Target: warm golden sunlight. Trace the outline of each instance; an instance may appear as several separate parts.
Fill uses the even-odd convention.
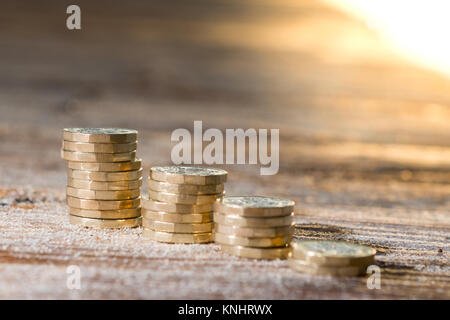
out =
[[[325,310],[310,300],[450,300],[450,0],[272,0],[110,1],[0,0],[0,189],[0,300],[98,300],[102,318],[108,310],[118,314],[116,304],[108,308],[102,300],[144,300],[148,316],[155,312],[182,318],[239,318],[254,314],[269,314],[269,306],[278,318],[296,314],[310,305],[315,313]],[[348,303],[340,303],[343,313],[349,314]],[[340,313],[335,302],[329,310]]]
[[[324,0],[364,20],[370,28],[375,29],[393,48],[412,61],[426,67],[450,76],[450,43],[449,39],[450,23],[448,16],[450,9],[450,2],[443,0],[433,0],[429,1],[417,0],[401,0],[397,1],[381,0],[376,1],[370,0]]]

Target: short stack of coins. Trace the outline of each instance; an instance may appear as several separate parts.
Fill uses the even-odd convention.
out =
[[[293,240],[291,243],[292,251],[290,255],[289,264],[294,270],[304,273],[328,276],[357,276],[366,274],[367,267],[373,263],[376,250],[368,246],[345,241],[311,240]]]
[[[293,201],[279,198],[256,196],[243,196],[229,197],[227,196],[216,202],[214,208],[215,236],[215,242],[221,245],[222,251],[232,255],[248,258],[257,259],[287,259],[289,252],[289,244],[293,236],[294,230],[293,212],[295,203]]]
[[[210,168],[182,166],[159,166],[151,168],[148,183],[149,199],[143,199],[143,236],[148,239],[168,243],[183,243],[188,244],[213,242],[213,203],[224,195],[224,184],[227,178],[227,174],[225,170]]]
[[[142,175],[141,160],[136,158],[137,140],[137,130],[110,128],[64,128],[61,157],[67,161],[68,170],[67,187],[66,192],[70,223],[95,228],[109,228],[136,227],[141,225],[140,188],[142,184]]]

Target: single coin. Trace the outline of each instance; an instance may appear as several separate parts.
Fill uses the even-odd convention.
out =
[[[195,214],[200,213],[211,212],[213,206],[212,204],[194,205],[179,204],[169,203],[157,201],[150,199],[143,199],[143,208],[154,211],[161,211],[169,213],[191,214],[191,213]]]
[[[103,219],[120,219],[135,218],[141,216],[141,208],[126,209],[106,210],[92,210],[69,207],[69,214],[76,216],[88,218]]]
[[[131,171],[140,169],[142,164],[142,159],[137,159],[133,161],[119,162],[78,162],[68,161],[66,166],[70,169],[89,171],[115,172],[127,171]]]
[[[291,215],[294,209],[295,202],[290,200],[279,198],[260,196],[226,196],[215,203],[214,211],[220,212],[226,214],[253,217],[274,217]]]
[[[63,141],[62,149],[70,151],[78,152],[101,153],[122,153],[127,152],[136,151],[137,146],[137,142],[123,144],[103,143],[87,143],[81,142]]]
[[[143,209],[142,214],[143,218],[156,221],[168,222],[179,223],[204,223],[213,221],[213,213],[211,212],[195,214],[181,214],[175,213],[157,212],[145,209]]]
[[[100,228],[98,229],[107,228],[116,228],[131,227],[129,228],[137,227],[141,225],[141,217],[136,218],[122,219],[95,219],[69,215],[69,219],[71,224],[85,226],[83,227]]]
[[[291,268],[295,270],[300,272],[305,273],[316,275],[333,276],[355,276],[364,275],[366,272],[366,268],[358,266],[345,266],[337,267],[339,266],[326,267],[308,263],[300,260],[294,259],[289,259],[288,263]]]
[[[293,226],[276,227],[268,228],[259,228],[239,227],[223,225],[216,223],[215,226],[215,231],[223,234],[232,235],[240,237],[261,238],[265,238],[285,236],[293,236],[294,230]]]
[[[198,244],[203,243],[208,243],[213,241],[213,237],[212,233],[199,233],[195,234],[189,233],[177,233],[157,232],[149,229],[143,228],[143,237],[149,239],[161,242],[170,243]]]
[[[126,143],[135,142],[137,139],[137,131],[135,130],[116,128],[65,128],[63,134],[63,139],[67,141],[81,142],[90,143]]]
[[[239,246],[230,246],[221,244],[221,250],[231,255],[247,258],[254,259],[265,259],[269,260],[276,259],[287,259],[290,251],[290,246],[285,246],[277,248],[255,248]]]
[[[150,168],[150,175],[151,179],[175,184],[207,185],[216,184],[220,184],[226,182],[227,177],[227,173],[225,170],[219,169],[200,167],[178,166],[159,166]]]
[[[160,192],[149,190],[148,193],[150,198],[154,200],[159,201],[170,203],[182,204],[195,205],[210,204],[214,203],[216,199],[222,197],[223,193],[215,195],[195,195],[179,194]]]
[[[148,181],[148,188],[153,191],[173,193],[181,194],[200,195],[204,195],[219,194],[224,191],[224,184],[200,185],[179,184],[175,184],[153,180],[149,178]]]
[[[93,190],[113,191],[117,191],[135,189],[139,189],[142,185],[142,178],[136,180],[107,182],[87,180],[76,179],[68,178],[67,181],[68,186],[75,188]]]
[[[265,228],[288,226],[292,225],[294,222],[294,214],[282,217],[264,218],[259,218],[245,217],[237,215],[229,215],[218,212],[214,212],[214,221],[219,224],[240,227]]]
[[[140,189],[129,190],[115,191],[103,191],[95,190],[79,189],[71,187],[67,187],[66,192],[67,195],[82,199],[105,200],[126,200],[135,198],[140,196]]]
[[[215,235],[215,242],[220,244],[231,245],[237,245],[249,247],[256,247],[260,248],[265,247],[280,247],[284,246],[288,244],[292,238],[292,236],[285,236],[269,238],[257,238],[241,237],[230,235],[228,235],[216,232]]]
[[[185,224],[178,223],[166,222],[156,221],[148,219],[144,219],[144,227],[156,231],[161,232],[184,233],[208,233],[212,232],[213,227],[213,223],[205,223],[195,224],[183,223]]]
[[[97,181],[105,181],[109,182],[118,181],[125,181],[136,180],[142,177],[143,168],[136,170],[131,171],[111,172],[89,171],[67,169],[68,177],[72,179],[90,180]]]
[[[135,208],[140,206],[140,198],[138,198],[127,200],[91,200],[75,198],[67,195],[67,204],[72,207],[77,208],[83,209],[100,210],[109,210],[122,209]]]
[[[310,240],[300,240],[294,239],[291,244],[294,259],[299,259],[307,262],[325,266],[367,266],[373,263],[376,252],[376,250],[368,246],[345,241]]]
[[[61,157],[65,160],[72,161],[95,162],[120,162],[133,160],[134,162],[136,155],[136,151],[131,152],[121,153],[91,153],[77,152],[69,151],[61,149]]]

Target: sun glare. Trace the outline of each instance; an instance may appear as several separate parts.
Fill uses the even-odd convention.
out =
[[[368,27],[374,29],[397,51],[410,60],[423,66],[450,76],[450,0],[430,0],[426,1],[412,0],[325,0],[362,19],[367,23]]]

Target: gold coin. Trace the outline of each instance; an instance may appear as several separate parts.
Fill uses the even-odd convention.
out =
[[[157,212],[145,209],[142,210],[142,215],[144,219],[148,219],[156,221],[168,222],[179,223],[204,223],[213,221],[213,216],[212,212],[203,213],[195,214],[183,214],[175,213]]]
[[[266,228],[286,226],[292,225],[294,221],[294,214],[288,215],[288,216],[268,218],[260,218],[244,217],[237,215],[229,215],[218,212],[214,212],[214,221],[219,224],[240,227]]]
[[[142,164],[142,159],[137,159],[133,161],[119,162],[78,162],[68,161],[67,164],[68,168],[71,169],[89,171],[115,172],[127,171],[131,171],[140,169]]]
[[[149,190],[148,193],[150,198],[154,200],[159,201],[170,203],[182,204],[195,205],[210,204],[214,203],[216,199],[222,196],[224,194],[210,195],[197,195],[179,194],[160,192]]]
[[[91,200],[75,198],[67,195],[67,204],[72,207],[77,208],[83,209],[100,210],[105,210],[126,209],[139,207],[140,203],[140,198],[138,198],[127,200]]]
[[[113,191],[105,191],[93,190],[79,189],[71,187],[67,187],[66,192],[67,195],[82,199],[105,200],[126,200],[135,198],[140,196],[140,190],[138,189],[131,190]]]
[[[305,273],[316,275],[333,276],[356,276],[363,275],[367,272],[365,267],[355,266],[327,267],[311,264],[300,260],[294,259],[289,259],[288,263],[291,268],[295,270],[300,272]]]
[[[295,239],[291,242],[292,250],[292,254],[294,259],[304,260],[305,262],[325,266],[367,266],[373,263],[376,252],[376,250],[368,246],[358,244],[346,241],[309,240],[299,240]]]
[[[75,188],[91,190],[115,191],[135,189],[139,189],[142,185],[142,178],[135,180],[126,181],[126,180],[122,181],[104,182],[100,181],[84,180],[68,178],[67,182],[68,186]]]
[[[200,167],[178,166],[158,166],[150,169],[150,175],[151,179],[175,184],[207,185],[216,184],[220,184],[226,182],[227,177],[227,173],[225,170],[210,168]]]
[[[136,152],[116,153],[111,154],[109,153],[89,153],[77,152],[69,151],[61,149],[61,157],[65,160],[71,161],[94,162],[121,162],[135,160]]]
[[[198,244],[203,243],[208,243],[213,241],[212,233],[199,233],[195,234],[189,233],[177,233],[157,232],[149,229],[143,228],[143,237],[149,239],[161,242],[170,243]]]
[[[221,245],[221,250],[231,255],[247,258],[254,259],[265,259],[269,260],[274,259],[287,259],[288,255],[290,251],[290,247],[286,246],[275,248],[253,248],[249,247],[237,246]]]
[[[294,209],[295,201],[279,198],[260,196],[228,196],[223,198],[215,203],[214,211],[220,212],[225,214],[252,217],[274,217],[291,215]]]
[[[144,223],[143,224],[145,228],[153,230],[159,232],[184,233],[211,233],[213,228],[213,223],[201,223],[197,224],[183,223],[185,224],[177,223],[156,221],[148,219],[144,219]]]
[[[182,194],[199,195],[204,195],[219,194],[224,191],[224,184],[200,185],[179,184],[175,184],[153,180],[149,178],[148,181],[148,188],[154,191],[172,193]]]
[[[151,199],[143,199],[143,208],[154,211],[160,211],[170,213],[190,214],[193,213],[195,214],[200,213],[211,212],[213,205],[211,204],[198,205],[194,205],[178,204],[155,201]]]
[[[292,238],[292,236],[285,236],[269,238],[255,238],[232,236],[234,235],[228,235],[216,232],[215,235],[215,242],[220,244],[231,245],[236,245],[250,247],[256,247],[260,248],[265,247],[280,247],[284,246],[288,244]]]
[[[69,215],[69,219],[71,224],[84,226],[85,227],[97,228],[101,229],[106,228],[116,228],[131,227],[129,228],[137,227],[141,225],[141,217],[125,219],[95,219]]]
[[[91,143],[126,143],[135,142],[137,139],[137,131],[135,130],[116,128],[65,128],[63,134],[63,140],[69,141]]]
[[[63,141],[62,149],[69,151],[79,152],[98,153],[122,153],[127,152],[136,151],[137,147],[137,142],[123,144],[101,143],[87,143],[81,142]]]
[[[132,180],[136,180],[142,177],[143,168],[142,169],[131,171],[111,172],[89,171],[75,170],[71,169],[67,169],[68,177],[72,179],[90,180],[97,181],[107,181],[105,182],[121,181],[125,180],[128,181]]]
[[[293,226],[276,227],[268,228],[257,228],[239,227],[223,225],[216,223],[215,226],[215,231],[223,234],[232,235],[240,237],[261,238],[265,238],[285,236],[292,236],[294,232]]]
[[[91,210],[69,207],[69,214],[76,216],[88,218],[103,219],[120,219],[135,218],[141,215],[141,208],[126,209],[106,210]]]

